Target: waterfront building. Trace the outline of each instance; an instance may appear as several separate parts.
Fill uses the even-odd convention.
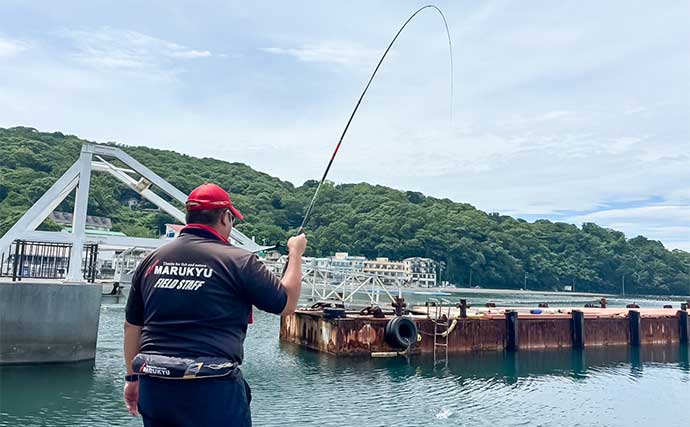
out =
[[[397,261],[391,261],[387,258],[383,257],[379,257],[374,260],[366,260],[363,264],[363,271],[366,273],[375,274],[382,280],[385,285],[391,285],[398,286],[410,284],[411,273],[406,263]]]
[[[408,258],[403,261],[406,265],[410,273],[411,277],[410,281],[413,286],[428,287],[436,287],[437,283],[436,266],[435,261],[429,258],[414,257]]]
[[[315,257],[313,258],[308,258],[308,262],[304,262],[303,265],[304,265],[311,268],[318,269],[326,269],[330,267],[330,262],[329,258],[325,257]]]
[[[329,257],[329,267],[334,273],[335,278],[342,281],[346,275],[351,274],[362,273],[364,270],[364,265],[366,258],[362,256],[351,256],[346,252],[338,252],[333,256]]]

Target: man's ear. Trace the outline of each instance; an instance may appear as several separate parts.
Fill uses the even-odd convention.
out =
[[[220,223],[223,227],[224,226],[232,225],[231,220],[229,220],[230,216],[227,211],[224,211],[221,216],[220,219]]]

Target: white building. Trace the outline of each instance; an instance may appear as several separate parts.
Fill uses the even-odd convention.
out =
[[[367,260],[363,262],[364,266],[363,271],[366,273],[375,274],[382,280],[384,284],[398,286],[410,284],[411,274],[409,268],[404,262],[391,261],[387,258],[381,257],[374,260]]]
[[[364,263],[367,259],[362,256],[351,256],[346,252],[338,252],[333,256],[329,257],[329,267],[334,271],[336,275],[340,275],[344,276],[348,274],[362,273],[364,270]]]
[[[171,240],[177,237],[184,226],[185,225],[173,224],[165,224],[166,227],[164,235],[160,237],[167,240]]]
[[[417,257],[408,258],[403,261],[406,264],[407,268],[411,275],[411,283],[413,286],[428,287],[434,287],[437,285],[436,264],[433,259]]]

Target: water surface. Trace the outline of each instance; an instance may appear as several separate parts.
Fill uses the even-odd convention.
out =
[[[255,426],[652,426],[688,426],[687,413],[690,403],[690,366],[687,347],[652,346],[636,350],[626,346],[578,351],[539,351],[474,353],[453,357],[447,367],[436,366],[426,357],[387,359],[339,359],[280,343],[277,338],[279,318],[255,312],[255,323],[248,334],[244,373],[253,390],[252,412]],[[66,365],[0,367],[0,426],[140,426],[142,421],[128,416],[121,399],[123,382],[122,341],[123,305],[103,305],[96,362]],[[531,305],[545,297],[507,294],[486,297],[495,302]],[[658,301],[637,301],[643,306],[660,306]],[[567,296],[554,296],[552,302],[568,302]]]

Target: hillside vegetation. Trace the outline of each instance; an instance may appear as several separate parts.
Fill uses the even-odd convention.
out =
[[[690,294],[690,252],[666,250],[661,243],[641,236],[628,239],[620,232],[589,223],[579,226],[542,220],[532,223],[499,214],[487,214],[470,205],[365,183],[335,185],[329,183],[323,187],[309,227],[309,255],[320,256],[342,251],[371,257],[384,256],[395,260],[418,255],[445,263],[441,278],[466,287],[472,270],[472,283],[488,287],[521,289],[526,275],[528,289],[551,290],[574,284],[577,291],[619,293],[623,275],[628,293],[663,294]],[[261,243],[283,242],[299,225],[317,183],[309,180],[299,187],[257,171],[246,165],[184,155],[172,151],[117,145],[185,193],[204,182],[215,182],[229,190],[234,202],[247,218],[237,228]],[[30,128],[0,129],[0,236],[4,233],[78,157],[83,140],[60,133],[42,133]],[[130,209],[125,202],[137,196],[111,177],[93,173],[89,214],[112,217],[115,229],[133,236],[157,236],[172,218],[144,202]],[[58,209],[69,210],[74,202],[69,198]],[[42,229],[56,229],[55,224],[43,223]]]

